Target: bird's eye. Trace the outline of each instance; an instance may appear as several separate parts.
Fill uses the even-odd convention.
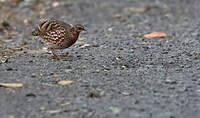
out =
[[[84,30],[84,27],[80,27],[77,29],[81,30]]]

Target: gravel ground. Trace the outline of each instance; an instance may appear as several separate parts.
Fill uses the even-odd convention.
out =
[[[0,67],[0,82],[7,83],[22,83],[24,87],[18,88],[12,88],[0,87],[0,112],[1,118],[106,118],[200,118],[200,59],[199,18],[200,0],[47,0],[0,0],[0,54],[1,58]],[[76,44],[67,49],[60,51],[60,53],[70,53],[66,59],[59,60],[51,59],[52,55],[46,51],[45,44],[42,43],[40,38],[31,37],[31,32],[42,19],[55,18],[73,24],[81,23],[86,27],[88,31],[81,34],[79,39]],[[142,35],[157,31],[167,33],[168,37],[146,39]],[[73,83],[66,85],[59,85],[58,82],[62,80],[71,81]]]

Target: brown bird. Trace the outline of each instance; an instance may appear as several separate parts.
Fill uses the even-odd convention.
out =
[[[49,20],[47,20],[39,24],[37,28],[36,27],[32,33],[33,36],[38,36],[42,38],[47,43],[49,51],[50,49],[52,53],[55,58],[61,58],[65,55],[58,55],[55,53],[55,49],[64,49],[69,47],[73,45],[77,40],[81,31],[85,31],[85,29],[82,25],[78,24],[77,24],[73,26],[69,24],[65,23],[64,22],[53,19]]]

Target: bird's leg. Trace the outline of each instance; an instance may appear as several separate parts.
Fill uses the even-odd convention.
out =
[[[53,55],[53,58],[58,59],[62,59],[66,57],[66,55],[57,55],[55,51],[55,49],[51,48],[49,48],[51,51]]]
[[[58,56],[53,48],[48,48],[52,53],[53,54],[53,58],[58,58]]]
[[[58,58],[58,56],[55,51],[55,50],[51,48],[52,49],[50,49],[52,53],[54,58]]]

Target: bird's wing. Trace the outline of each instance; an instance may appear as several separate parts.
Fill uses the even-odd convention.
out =
[[[72,27],[72,25],[65,23],[65,22],[54,19],[49,20],[51,21],[53,25],[64,27],[66,30],[70,30]]]

